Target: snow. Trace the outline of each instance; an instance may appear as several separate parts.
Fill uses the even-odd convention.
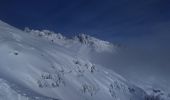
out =
[[[29,30],[27,28],[26,32],[25,32],[0,21],[0,80],[0,100],[158,100],[156,99],[145,99],[151,97],[144,90],[128,81],[120,75],[111,70],[107,69],[106,67],[93,62],[89,59],[88,54],[92,49],[99,53],[102,52],[110,52],[115,51],[116,47],[108,42],[97,39],[83,34],[74,38],[70,39],[65,37],[60,34],[56,34],[50,31],[46,30],[41,31]],[[157,95],[161,95],[158,92]],[[166,98],[168,100],[168,95]]]

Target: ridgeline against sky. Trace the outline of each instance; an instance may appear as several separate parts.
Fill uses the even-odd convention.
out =
[[[122,40],[126,39],[130,37],[138,37],[155,34],[169,33],[168,27],[170,27],[170,1],[168,0],[110,0],[0,0],[0,19],[10,24],[22,29],[27,26],[36,29],[47,29],[63,33],[66,35],[70,36],[77,33],[81,32],[85,33],[111,41],[115,38],[118,40],[120,39]]]

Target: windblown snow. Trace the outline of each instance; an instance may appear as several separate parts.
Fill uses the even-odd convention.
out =
[[[31,30],[27,29],[23,31],[9,25],[1,21],[0,22],[0,86],[0,100],[170,100],[170,93],[169,95],[157,89],[153,89],[150,94],[141,88],[131,83],[120,75],[119,75],[105,67],[91,61],[88,56],[89,52],[95,51],[99,53],[102,52],[110,52],[115,53],[118,47],[108,42],[100,40],[90,36],[83,34],[70,39],[63,36],[47,30],[40,31],[36,30]]]

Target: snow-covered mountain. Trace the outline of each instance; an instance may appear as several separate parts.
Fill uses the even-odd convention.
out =
[[[116,53],[118,47],[108,42],[97,39],[84,34],[75,37],[70,39],[63,36],[47,30],[40,31],[36,30],[32,30],[26,29],[25,32],[0,21],[0,81],[0,100],[170,100],[170,95],[167,94],[157,89],[152,89],[151,94],[150,94],[138,86],[136,86],[120,75],[111,70],[107,69],[107,67],[93,62],[90,58],[90,52],[97,52],[98,55],[103,52]]]

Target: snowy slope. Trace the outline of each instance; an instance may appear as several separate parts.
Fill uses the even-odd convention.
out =
[[[41,33],[42,35],[35,35],[36,31],[30,33],[34,34],[28,34],[29,32],[24,32],[5,23],[0,21],[0,77],[0,100],[162,100],[154,98],[158,95],[152,97],[149,95],[142,89],[132,84],[128,81],[119,75],[103,66],[97,64],[90,61],[88,55],[88,48],[92,48],[98,52],[115,51],[114,46],[107,42],[103,41],[87,36],[83,35],[76,37],[73,39],[67,39],[61,35],[55,35],[51,37],[45,35],[41,38],[43,34],[49,32],[47,31],[43,32],[37,31],[38,34]],[[159,95],[159,91],[155,92]]]

